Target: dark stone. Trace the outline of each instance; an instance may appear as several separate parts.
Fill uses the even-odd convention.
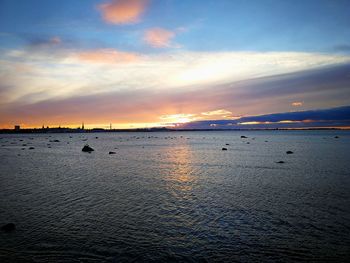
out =
[[[90,152],[94,151],[93,147],[92,149],[87,143],[83,148],[82,151],[85,152]]]
[[[338,136],[333,137],[337,139],[340,137]]]
[[[227,143],[226,143],[226,145],[231,145]]]
[[[29,147],[29,151],[30,150],[36,149],[33,147]]]
[[[250,142],[245,143],[248,144],[250,144]]]
[[[116,154],[116,152],[110,151],[109,154]]]
[[[222,151],[227,151],[227,148],[222,148]]]
[[[100,137],[95,137],[97,139]]]
[[[275,163],[282,164],[286,162],[283,161],[279,161]]]
[[[11,223],[10,223],[3,225],[1,228],[2,231],[7,232],[11,232],[15,230],[16,228],[15,224]]]
[[[293,154],[293,152],[291,151],[287,151],[286,154]]]
[[[243,136],[240,137],[243,138],[247,138],[249,137]]]

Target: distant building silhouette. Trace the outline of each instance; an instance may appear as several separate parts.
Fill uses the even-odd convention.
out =
[[[20,129],[20,125],[15,125],[14,128],[15,131],[19,131]]]
[[[84,130],[84,122],[82,122],[82,128],[80,129]]]

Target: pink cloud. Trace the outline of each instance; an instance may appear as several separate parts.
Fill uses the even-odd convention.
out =
[[[146,8],[148,1],[146,0],[112,0],[111,2],[105,3],[98,6],[98,8],[101,12],[104,20],[109,23],[116,24],[126,24],[135,23],[139,22],[141,14],[143,13]]]
[[[171,42],[171,41],[175,36],[176,35],[174,32],[160,28],[153,28],[146,31],[144,37],[145,42],[153,47],[157,48],[174,47],[174,46]]]
[[[125,52],[112,49],[98,49],[100,50],[87,51],[81,52],[77,54],[78,59],[85,62],[94,63],[104,63],[111,64],[128,63],[137,61],[140,58],[138,54],[130,52]]]

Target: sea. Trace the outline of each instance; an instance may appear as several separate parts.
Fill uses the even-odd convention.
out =
[[[0,262],[301,262],[344,262],[350,259],[350,131],[330,130],[299,130],[275,131],[208,131],[69,133],[61,134],[0,134],[0,226],[10,223],[15,224],[16,229],[12,231],[0,231]],[[86,143],[95,150],[90,153],[81,151]]]

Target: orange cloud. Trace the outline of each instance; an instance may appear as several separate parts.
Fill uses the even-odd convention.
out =
[[[153,47],[160,48],[170,47],[173,46],[171,42],[171,41],[175,36],[176,35],[174,32],[160,28],[153,28],[146,31],[144,37],[145,42]]]
[[[101,49],[99,50],[81,52],[77,55],[78,59],[85,62],[96,63],[118,64],[121,63],[128,63],[137,61],[139,59],[139,55],[135,53],[118,51],[113,49]]]
[[[147,5],[148,1],[146,0],[112,0],[111,2],[102,4],[97,7],[101,12],[104,20],[109,23],[116,24],[127,24],[139,22],[141,14],[143,13]]]
[[[291,105],[295,107],[299,107],[303,105],[303,103],[301,102],[293,102]]]
[[[207,116],[211,116],[226,115],[230,115],[233,113],[224,109],[218,109],[220,110],[215,110],[206,112],[202,112],[201,114]]]

